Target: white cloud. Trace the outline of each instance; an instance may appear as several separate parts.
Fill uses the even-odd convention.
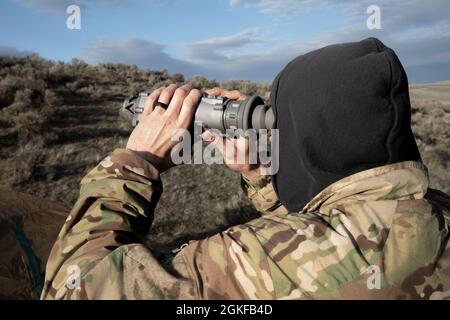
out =
[[[98,41],[86,48],[80,58],[91,64],[103,63],[107,62],[133,64],[155,70],[166,68],[172,73],[180,72],[189,77],[198,74],[221,80],[237,79],[270,80],[274,73],[282,67],[285,62],[294,57],[297,50],[290,48],[289,52],[276,49],[272,52],[253,54],[239,54],[231,56],[225,56],[218,47],[216,57],[207,54],[201,50],[207,50],[209,46],[213,46],[217,41],[224,44],[226,48],[233,48],[238,49],[241,45],[245,45],[245,41],[237,41],[238,37],[233,36],[227,37],[210,39],[194,44],[187,44],[191,49],[197,45],[199,49],[191,51],[192,57],[188,60],[176,59],[164,51],[165,47],[159,44],[136,38],[126,38],[115,41]],[[247,40],[252,41],[251,37]]]
[[[352,1],[346,0],[228,0],[235,11],[242,6],[252,7],[262,14],[277,18],[297,13],[302,10],[327,6],[338,6],[346,15],[348,22],[346,27],[325,32],[311,40],[298,39],[292,42],[272,41],[261,35],[268,30],[263,28],[247,29],[234,34],[210,38],[184,45],[186,56],[182,58],[175,58],[167,53],[163,45],[140,39],[128,38],[109,42],[101,41],[94,43],[85,50],[81,57],[90,63],[107,62],[133,63],[145,67],[155,69],[167,68],[172,72],[181,72],[188,76],[198,74],[222,80],[234,78],[249,79],[259,81],[270,81],[284,65],[296,56],[323,46],[339,42],[358,41],[370,36],[378,37],[397,52],[413,81],[429,81],[429,79],[445,79],[450,77],[448,73],[450,62],[450,1],[444,0],[423,1],[419,0],[397,1],[378,0],[377,3],[381,8],[382,30],[367,30],[366,25],[367,14],[366,9],[373,0]],[[36,8],[50,8],[57,9],[65,6],[70,1],[42,0],[17,0],[26,5]],[[104,4],[124,2],[122,0],[102,0]],[[79,0],[78,3],[89,5],[87,0]],[[163,3],[165,0],[145,0]]]
[[[357,1],[351,0],[229,0],[230,6],[236,8],[240,6],[252,7],[261,13],[269,16],[276,17],[291,15],[314,8],[335,6],[344,9],[348,15],[354,18],[366,19],[366,8],[370,5],[376,4],[382,8],[382,15],[390,24],[398,26],[420,25],[428,23],[436,23],[442,20],[448,20],[450,9],[450,1],[446,0],[432,0],[428,1],[418,0],[403,0],[399,1],[385,0],[361,0]]]
[[[379,0],[375,2],[381,7],[382,30],[369,31],[365,26],[367,15],[366,10],[368,5],[374,4],[373,0],[351,1],[345,0],[341,1],[333,0],[241,0],[229,2],[235,8],[241,6],[252,6],[262,14],[277,18],[296,13],[302,10],[324,6],[338,6],[346,15],[349,21],[346,27],[328,31],[306,43],[298,41],[302,48],[316,48],[330,44],[340,42],[357,41],[370,36],[378,37],[387,45],[392,47],[398,54],[413,81],[427,81],[431,78],[446,79],[450,78],[450,23],[450,1],[442,0],[423,1],[419,0],[397,1]],[[298,54],[302,54],[301,50],[290,49],[297,48],[296,43],[281,45],[277,53],[292,50]],[[280,60],[285,57],[281,53]]]
[[[89,63],[94,64],[106,62],[117,63],[132,64],[156,70],[166,68],[173,72],[178,72],[182,71],[188,74],[196,73],[193,65],[186,61],[180,60],[173,58],[164,51],[164,46],[141,39],[133,38],[125,38],[115,41],[97,41],[87,48],[83,53],[80,58]]]
[[[198,74],[223,81],[233,79],[247,79],[257,81],[271,81],[278,72],[292,59],[301,54],[330,44],[342,42],[358,41],[370,36],[376,36],[396,51],[406,68],[412,82],[423,82],[432,79],[444,80],[450,78],[450,33],[437,32],[431,37],[428,30],[420,35],[405,36],[404,32],[392,33],[386,30],[369,31],[363,26],[351,26],[323,34],[310,41],[294,41],[276,46],[272,46],[269,42],[264,49],[250,53],[244,53],[239,50],[250,43],[254,43],[259,41],[257,32],[247,31],[222,37],[216,37],[192,43],[185,45],[189,55],[184,59],[176,59],[164,51],[165,46],[140,39],[127,38],[112,42],[99,41],[87,48],[81,58],[90,63],[108,62],[129,63],[152,69],[168,68],[171,73],[180,72],[189,77]]]
[[[197,61],[202,60],[216,61],[226,59],[228,57],[223,53],[231,49],[238,49],[251,44],[265,42],[257,36],[258,29],[254,29],[247,29],[232,35],[220,37],[215,37],[200,41],[187,44],[185,47],[187,53],[190,58]]]
[[[65,14],[66,10],[67,7],[72,4],[84,4],[84,2],[82,1],[60,0],[16,0],[16,1],[25,6],[34,9],[43,11],[47,11],[60,12]]]
[[[231,6],[233,7],[241,4],[246,1],[244,0],[229,0],[230,7]]]
[[[128,0],[98,0],[94,1],[86,0],[15,0],[22,5],[36,10],[43,11],[65,14],[68,6],[73,4],[78,5],[85,8],[89,7],[93,5],[117,5],[126,4]],[[167,0],[144,0],[148,2],[158,3],[162,4]]]
[[[250,7],[254,8],[261,13],[274,17],[281,17],[295,14],[302,10],[307,10],[315,7],[322,6],[337,6],[351,3],[355,3],[355,1],[347,0],[229,0],[230,7],[236,7],[241,6]]]

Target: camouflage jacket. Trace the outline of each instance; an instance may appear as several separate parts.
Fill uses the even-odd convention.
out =
[[[428,188],[427,169],[419,162],[404,162],[360,172],[332,184],[313,199],[298,213],[289,213],[277,200],[269,178],[263,178],[258,181],[243,181],[244,190],[261,213],[261,217],[203,240],[191,242],[169,261],[160,262],[151,251],[143,245],[162,187],[157,171],[151,164],[128,150],[117,149],[82,179],[80,196],[64,225],[53,248],[47,265],[43,299],[250,299],[295,299],[390,298],[437,299],[450,297],[450,258],[448,197],[432,192],[429,201],[424,198]]]

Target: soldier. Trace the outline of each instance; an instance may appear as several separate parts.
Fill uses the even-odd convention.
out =
[[[179,87],[172,85],[154,91],[149,98],[141,121],[130,136],[126,149],[115,150],[81,181],[80,197],[68,217],[53,248],[47,266],[42,299],[368,299],[441,299],[450,297],[449,197],[429,188],[427,169],[422,163],[410,126],[410,106],[406,74],[394,52],[376,39],[370,38],[359,42],[329,46],[296,58],[285,67],[272,84],[271,103],[277,114],[276,127],[280,130],[279,171],[273,177],[260,175],[259,166],[228,164],[242,173],[242,187],[261,214],[259,218],[199,241],[192,241],[168,261],[160,262],[151,251],[143,245],[143,240],[152,222],[155,208],[162,191],[161,173],[171,168],[170,152],[175,143],[171,138],[177,128],[188,128],[202,93],[188,85]],[[208,93],[238,99],[245,97],[237,91],[229,92],[216,87]],[[206,132],[203,137],[224,151],[222,137]]]

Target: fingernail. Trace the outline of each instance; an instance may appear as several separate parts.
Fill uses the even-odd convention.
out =
[[[206,141],[213,141],[214,139],[214,137],[210,131],[206,131],[202,134],[202,138]]]

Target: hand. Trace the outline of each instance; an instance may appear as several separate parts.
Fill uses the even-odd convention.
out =
[[[226,165],[233,170],[238,171],[245,177],[250,180],[254,180],[262,176],[261,171],[263,165],[259,163],[255,164],[250,164],[249,147],[248,139],[244,137],[240,137],[233,139],[227,139],[212,131],[206,130],[202,136],[203,140],[212,143],[222,154]],[[221,88],[214,88],[206,91],[207,94],[215,96],[223,96],[235,100],[245,100],[247,96],[236,90],[230,91]]]
[[[174,165],[170,158],[171,149],[179,142],[173,137],[179,133],[179,129],[187,129],[193,120],[193,116],[202,96],[201,92],[189,85],[178,86],[173,84],[165,88],[160,88],[153,91],[147,99],[145,107],[138,124],[131,134],[128,141],[126,148],[134,151],[152,163],[160,173],[167,170]],[[159,106],[154,107],[159,102],[168,105],[167,110]]]

